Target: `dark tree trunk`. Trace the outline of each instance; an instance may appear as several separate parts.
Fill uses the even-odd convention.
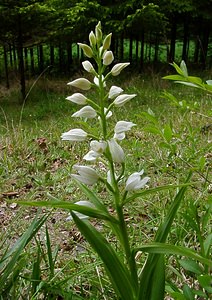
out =
[[[4,52],[4,60],[5,74],[6,84],[6,86],[9,90],[10,85],[9,87],[9,79],[8,66],[7,51],[7,49],[5,45],[3,46]]]
[[[144,48],[145,42],[144,33],[142,30],[141,37],[141,43],[140,58],[139,71],[140,73],[143,69],[144,63]]]
[[[199,55],[200,45],[199,36],[197,36],[195,43],[194,59],[194,63],[198,63],[199,59]]]
[[[13,50],[12,48],[13,52],[14,66],[15,70],[17,70],[17,61],[16,48],[15,44],[13,44]]]
[[[136,50],[135,57],[136,63],[138,61],[139,57],[139,40],[137,36],[136,38]]]
[[[12,51],[12,47],[10,43],[9,46],[9,54],[10,62],[10,66],[13,67],[13,62]]]
[[[17,48],[19,64],[19,70],[20,80],[21,88],[22,100],[24,101],[26,97],[26,92],[25,77],[24,62],[23,51],[23,47],[22,24],[21,17],[22,16],[18,15],[18,24],[17,22],[18,28],[18,43]]]
[[[129,61],[132,62],[133,50],[133,39],[132,35],[130,35],[129,48]]]
[[[54,46],[52,45],[50,45],[50,65],[53,66],[55,61],[54,48]]]
[[[120,61],[123,61],[124,55],[124,37],[122,32],[120,39],[119,52]]]
[[[185,16],[184,21],[184,29],[183,42],[182,57],[182,61],[183,59],[186,63],[188,57],[188,53],[189,37],[189,23],[188,16]]]
[[[43,49],[43,45],[40,45],[39,48],[39,72],[42,73],[44,69],[44,58]]]
[[[154,63],[157,63],[158,62],[158,58],[159,46],[159,40],[158,35],[156,35],[155,42],[155,46],[154,59]]]
[[[210,28],[209,24],[205,23],[203,27],[202,34],[203,32],[203,36],[201,42],[201,49],[200,58],[200,62],[205,70],[206,66],[207,61],[206,61],[208,49],[209,40],[210,32]]]
[[[171,37],[170,37],[171,39],[170,46],[169,61],[172,62],[175,60],[175,48],[176,40],[177,24],[177,18],[175,17],[172,18],[171,29]]]
[[[24,54],[25,66],[25,71],[28,71],[29,68],[28,63],[28,50],[25,46],[24,50]]]
[[[67,48],[67,70],[69,73],[73,60],[72,45],[72,44],[73,43],[68,43]]]
[[[31,47],[30,50],[30,55],[31,69],[31,74],[34,75],[35,73],[34,58],[34,54],[33,47]]]

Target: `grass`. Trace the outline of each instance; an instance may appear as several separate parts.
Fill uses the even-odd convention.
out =
[[[181,207],[169,238],[174,244],[187,246],[193,249],[197,249],[205,255],[204,249],[210,246],[210,239],[206,240],[210,233],[211,221],[211,129],[205,126],[211,124],[211,97],[198,90],[188,88],[165,81],[155,74],[151,73],[146,76],[139,75],[120,77],[112,84],[121,85],[126,93],[137,93],[137,98],[115,112],[114,119],[133,121],[137,125],[128,135],[122,145],[128,154],[127,163],[129,173],[144,168],[146,174],[151,177],[150,187],[154,187],[167,184],[182,183],[188,175],[189,170],[193,170],[193,181],[198,183],[190,188]],[[41,216],[50,210],[44,209],[38,212],[36,208],[21,207],[12,202],[19,200],[48,200],[50,195],[63,200],[74,202],[82,197],[76,186],[72,184],[70,177],[71,166],[79,160],[89,147],[87,143],[71,144],[60,140],[61,133],[79,125],[70,116],[77,108],[64,98],[75,91],[66,86],[66,81],[50,81],[46,78],[37,83],[24,104],[20,106],[16,87],[8,92],[2,90],[0,98],[0,188],[1,240],[6,242],[1,247],[0,254],[22,234],[37,213]],[[46,293],[45,299],[69,299],[114,299],[113,291],[99,260],[72,223],[66,221],[67,211],[51,210],[47,223],[52,250],[55,254],[54,276],[50,277],[49,251],[45,227],[41,228],[35,240],[28,244],[23,255],[23,266],[12,299],[37,299]],[[126,210],[126,217],[131,225],[131,238],[135,246],[147,241],[151,241],[162,217],[173,199],[174,191],[161,192],[138,200],[128,206]],[[167,272],[167,293],[175,299],[191,299],[189,298],[174,298],[178,292],[187,289],[184,284],[185,278],[194,278],[188,281],[189,288],[203,291],[197,279],[198,272],[182,266],[183,262],[171,256],[167,258],[170,262]],[[192,109],[180,109],[173,105],[163,94],[164,90],[172,93],[180,101],[184,100]],[[99,230],[106,232],[108,240],[113,244],[113,234],[99,222],[95,223]],[[110,205],[110,200],[99,185],[98,188],[103,200]],[[39,284],[33,288],[32,279],[36,271],[41,274],[36,279]],[[172,130],[172,137],[167,144],[167,137],[164,133],[168,127]],[[38,263],[38,248],[42,254],[40,258],[41,271],[35,268]],[[153,111],[153,119],[148,113],[149,108]],[[142,264],[144,257],[138,261]],[[158,129],[163,134],[157,134]],[[204,269],[203,274],[208,273]]]

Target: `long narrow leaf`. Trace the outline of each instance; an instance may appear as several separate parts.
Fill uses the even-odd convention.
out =
[[[18,201],[18,204],[21,205],[27,206],[46,207],[59,208],[66,209],[70,211],[76,211],[86,215],[90,217],[93,217],[99,219],[107,220],[111,222],[117,223],[117,220],[107,212],[95,209],[87,206],[79,205],[72,203],[68,203],[70,202],[55,200],[52,200],[48,201]]]
[[[151,279],[154,275],[157,269],[157,264],[161,254],[151,253],[150,253],[140,276],[140,277],[139,300],[144,300],[148,299],[148,295],[150,295],[152,290],[154,289],[154,284]],[[187,187],[187,183],[191,176],[191,174],[190,173],[186,181],[186,185],[183,186],[179,191],[175,197],[173,202],[164,221],[159,227],[155,238],[155,242],[164,243],[165,243],[167,237],[173,222],[175,216],[186,191]]]
[[[138,252],[139,251],[151,253],[160,254],[167,254],[176,255],[185,256],[198,261],[202,263],[212,267],[212,260],[206,258],[197,253],[193,250],[189,249],[185,247],[167,244],[165,243],[150,243],[152,244],[143,245],[138,248],[134,249],[134,253]]]
[[[121,261],[115,251],[105,238],[88,222],[80,219],[73,213],[72,214],[73,218],[76,224],[80,231],[85,237],[92,247],[103,261],[105,268],[110,279],[116,292],[120,295],[122,300],[131,300],[135,299],[136,293],[133,287],[133,283],[129,272],[125,265]]]
[[[159,191],[174,189],[184,187],[190,186],[196,183],[184,183],[186,184],[172,185],[166,185],[157,187],[144,190],[138,193],[135,193],[129,197],[128,196],[124,202],[124,204],[128,203],[132,201],[137,198],[148,195],[153,194],[157,193],[155,192],[161,192]]]
[[[40,228],[44,223],[46,220],[48,216],[48,214],[43,216],[39,219],[37,215],[28,228],[25,232],[18,240],[10,250],[7,254],[4,261],[0,264],[0,294],[2,290],[3,290],[5,282],[13,271],[16,263],[19,259],[22,252],[24,248],[35,235]],[[7,264],[7,259],[8,259],[11,257],[8,263]]]

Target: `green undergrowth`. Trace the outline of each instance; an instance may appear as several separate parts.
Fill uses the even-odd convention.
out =
[[[0,103],[0,227],[1,246],[0,257],[4,254],[25,231],[37,213],[41,216],[50,213],[46,223],[48,230],[43,226],[36,237],[26,246],[19,264],[20,270],[19,275],[12,281],[14,285],[12,299],[40,299],[41,295],[46,299],[115,299],[111,286],[99,260],[72,223],[67,221],[68,212],[64,211],[20,207],[12,202],[19,200],[36,201],[47,200],[53,197],[67,201],[75,202],[83,197],[70,178],[71,166],[78,161],[89,144],[61,143],[61,133],[76,127],[78,123],[71,117],[76,107],[64,98],[75,91],[66,86],[66,82],[43,80],[35,85],[25,102],[20,105],[17,89],[1,94]],[[114,84],[119,85],[119,79],[126,93],[136,93],[137,97],[127,105],[115,112],[113,119],[130,120],[137,124],[122,143],[122,147],[127,150],[127,164],[129,171],[143,169],[150,178],[149,187],[155,187],[163,185],[183,183],[189,172],[193,173],[192,181],[197,183],[190,187],[182,204],[172,229],[169,239],[173,244],[186,246],[192,249],[210,248],[204,238],[210,235],[211,223],[211,171],[212,155],[211,142],[212,138],[211,105],[211,96],[201,91],[168,82],[155,75],[149,76],[134,75],[119,78]],[[128,208],[131,213],[129,219],[132,241],[137,248],[140,243],[152,240],[161,220],[173,198],[175,191],[167,190],[137,200],[126,208],[126,220],[128,216]],[[185,278],[192,273],[192,280],[188,282],[189,289],[197,289],[202,291],[201,281],[197,281],[198,273],[207,274],[203,265],[195,265],[192,270],[190,263],[171,257],[165,258],[170,261],[167,273],[167,286],[166,291],[176,299],[194,299],[192,298],[176,298],[177,293],[181,290],[188,289],[184,285]],[[96,227],[107,234],[107,239],[113,243],[113,234],[97,222]],[[173,103],[164,91],[171,93],[182,103],[181,107]],[[50,265],[49,254],[48,233],[55,259]],[[96,185],[104,202],[110,204],[101,185]],[[142,266],[144,256],[140,261]],[[0,299],[6,299],[3,294]],[[173,285],[173,278],[177,285]]]

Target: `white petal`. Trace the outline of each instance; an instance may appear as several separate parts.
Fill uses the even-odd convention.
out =
[[[115,76],[119,75],[122,70],[130,64],[131,63],[119,63],[115,65],[111,70],[111,74],[114,76]]]
[[[103,56],[103,65],[106,65],[107,66],[111,64],[114,59],[113,52],[111,51],[106,51]]]
[[[90,145],[91,149],[95,152],[102,153],[104,152],[107,146],[107,143],[104,141],[100,142],[96,140],[92,140],[90,143]]]
[[[127,131],[128,131],[134,126],[135,126],[137,125],[131,122],[123,121],[118,121],[116,124],[114,129],[115,133],[121,133]]]
[[[123,91],[123,89],[117,86],[112,86],[110,89],[109,94],[109,98],[112,99],[116,97],[122,93]]]
[[[98,79],[95,75],[94,80],[95,85],[99,86],[99,77]],[[106,87],[106,83],[104,81],[104,76],[102,75],[103,86]]]
[[[81,78],[77,79],[73,81],[68,83],[68,85],[69,85],[79,88],[83,90],[88,90],[90,89],[92,84],[91,83],[90,81],[84,78]]]
[[[82,63],[83,67],[87,72],[91,73],[95,71],[93,65],[87,60],[83,62]]]
[[[114,103],[117,107],[121,107],[122,106],[127,102],[129,101],[137,95],[135,94],[130,94],[132,95],[124,94],[123,95],[119,95],[114,101]]]
[[[114,138],[118,140],[123,140],[125,137],[125,133],[123,132],[121,133],[116,133],[114,134]]]
[[[117,143],[115,139],[111,139],[108,143],[111,155],[114,162],[121,163],[124,161],[124,152],[120,145]]]
[[[74,93],[72,96],[68,96],[66,99],[70,101],[79,105],[85,105],[87,103],[87,99],[83,94],[79,93]]]
[[[96,152],[92,150],[90,150],[83,158],[84,160],[92,162],[96,160],[101,154]]]
[[[97,114],[95,110],[90,106],[84,106],[83,108],[73,114],[72,113],[72,117],[78,117],[91,118],[95,118]]]
[[[84,130],[80,129],[72,129],[67,132],[63,133],[61,137],[63,139],[61,140],[76,141],[84,141],[86,139],[87,135],[87,134]]]
[[[96,207],[91,203],[91,202],[82,200],[80,201],[79,201],[73,204],[76,204],[80,206],[80,205],[82,206],[86,206],[92,208]],[[89,217],[79,212],[73,210],[73,211],[77,216],[78,218],[83,219],[88,219]],[[72,216],[71,215],[65,219],[68,220],[66,221],[70,221],[73,220]]]

